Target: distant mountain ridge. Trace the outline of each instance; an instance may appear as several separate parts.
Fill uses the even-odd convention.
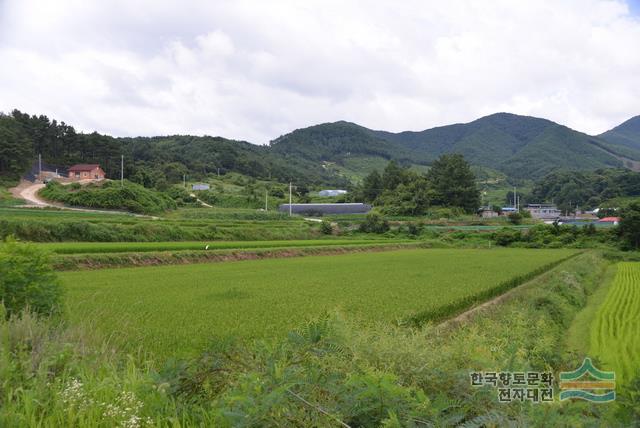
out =
[[[637,146],[634,140],[624,143],[610,139],[606,133],[601,136],[590,136],[546,119],[503,113],[496,113],[465,124],[455,124],[419,131],[408,131],[397,133],[373,130],[348,122],[328,123],[296,130],[273,141],[270,146],[274,152],[297,156],[318,161],[328,161],[340,164],[351,162],[354,157],[392,159],[426,166],[443,153],[461,153],[473,165],[490,168],[515,178],[538,178],[558,169],[590,170],[625,166],[624,159],[640,159],[640,132],[636,132],[640,125],[640,117],[636,118],[612,130],[616,136],[623,135],[627,140],[638,137]]]
[[[444,153],[461,153],[470,162],[481,179],[504,182],[506,177],[514,181],[536,179],[556,170],[591,170],[620,167],[640,170],[640,115],[598,136],[591,136],[545,119],[506,113],[496,113],[470,122],[437,127],[421,131],[390,132],[371,129],[345,121],[321,124],[295,130],[272,141],[268,147],[218,137],[179,135],[159,137],[116,138],[105,135],[76,133],[73,127],[44,116],[32,116],[15,110],[9,115],[0,114],[0,176],[17,177],[26,173],[40,153],[44,162],[63,167],[77,163],[99,163],[110,177],[119,177],[121,156],[125,158],[125,176],[134,177],[150,186],[181,181],[186,174],[202,178],[213,172],[236,172],[256,178],[323,186],[348,186],[350,182],[358,181],[374,169],[382,170],[393,159],[420,172],[426,171],[431,163]]]

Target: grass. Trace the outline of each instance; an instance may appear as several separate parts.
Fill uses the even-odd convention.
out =
[[[249,241],[183,242],[110,242],[106,243],[94,242],[73,242],[36,244],[40,248],[58,254],[80,254],[103,253],[138,252],[180,251],[236,249],[277,248],[292,248],[316,246],[337,246],[371,244],[414,242],[409,240],[393,239],[373,239],[317,239],[301,240]]]
[[[618,270],[611,288],[594,321],[591,333],[591,346],[592,354],[597,355],[604,364],[606,368],[615,370],[617,380],[621,383],[628,381],[638,374],[638,360],[640,360],[640,311],[640,263],[634,262],[624,262],[618,264]]]
[[[537,250],[498,249],[492,250],[409,250],[290,259],[276,259],[181,266],[112,269],[60,273],[67,291],[70,317],[77,322],[94,318],[98,328],[123,343],[134,344],[161,354],[187,354],[203,349],[213,340],[231,336],[260,337],[279,335],[306,319],[337,308],[365,320],[391,322],[430,310],[436,311],[450,303],[481,293],[515,277],[572,254],[570,250]]]

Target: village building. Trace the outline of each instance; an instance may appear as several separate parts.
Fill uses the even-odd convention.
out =
[[[537,219],[550,220],[559,218],[561,216],[561,212],[555,205],[551,204],[528,204],[524,209],[530,213],[532,218]]]
[[[68,178],[72,180],[87,180],[85,179],[101,180],[105,178],[105,173],[102,169],[98,164],[78,164],[74,165],[68,169]]]
[[[481,207],[478,211],[479,216],[483,218],[491,218],[498,217],[499,213],[495,211],[492,207]]]
[[[325,189],[327,190],[322,190],[317,193],[321,197],[333,197],[343,195],[347,193],[347,191],[346,190],[338,189]]]
[[[192,185],[192,190],[195,191],[203,191],[208,190],[210,189],[210,185],[205,183],[198,183]]]

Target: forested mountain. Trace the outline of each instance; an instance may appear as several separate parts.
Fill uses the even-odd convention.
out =
[[[15,110],[9,115],[0,115],[0,175],[15,177],[27,172],[40,152],[46,164],[64,167],[76,163],[100,163],[110,177],[119,177],[120,156],[125,155],[125,175],[150,187],[180,181],[184,173],[196,178],[212,173],[234,171],[257,178],[273,179],[285,182],[292,180],[302,184],[321,184],[345,187],[349,179],[361,178],[376,168],[383,168],[390,159],[406,166],[414,165],[424,170],[439,156],[446,153],[460,153],[475,167],[503,174],[514,179],[537,179],[557,170],[592,170],[630,165],[629,159],[640,160],[640,117],[634,118],[598,137],[586,135],[548,120],[505,113],[492,114],[469,123],[438,127],[418,132],[393,133],[373,130],[348,122],[327,123],[297,130],[276,139],[267,147],[219,137],[171,136],[155,137],[116,138],[105,135],[77,133],[72,126],[41,116],[32,116]]]
[[[636,160],[640,160],[640,116],[636,116],[616,127],[600,135],[599,137],[609,143],[612,148],[616,149],[625,154],[632,159]]]
[[[18,177],[29,170],[40,153],[46,165],[64,168],[76,163],[99,163],[110,178],[119,177],[121,158],[124,154],[124,175],[150,187],[181,181],[184,173],[195,179],[210,173],[224,173],[232,171],[259,178],[287,181],[294,179],[298,182],[307,184],[322,183],[344,185],[344,179],[324,170],[319,163],[300,157],[286,158],[271,151],[268,147],[217,137],[174,136],[154,137],[116,138],[96,133],[86,134],[76,132],[73,127],[44,116],[33,116],[14,110],[11,115],[0,115],[0,176]]]
[[[593,170],[600,168],[622,166],[622,162],[615,156],[607,151],[608,145],[606,141],[576,131],[548,120],[505,113],[498,113],[464,124],[457,124],[430,129],[423,131],[394,133],[370,130],[351,123],[339,122],[300,129],[279,138],[271,143],[275,152],[290,153],[309,159],[322,159],[340,163],[357,156],[372,156],[418,164],[429,164],[443,153],[461,153],[471,164],[493,169],[515,178],[539,178],[557,169]]]

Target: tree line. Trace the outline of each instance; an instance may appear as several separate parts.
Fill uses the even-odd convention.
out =
[[[383,213],[390,215],[423,215],[432,207],[446,207],[460,209],[468,213],[476,212],[480,204],[480,193],[476,185],[475,177],[468,163],[461,154],[444,154],[434,161],[426,174],[420,174],[408,168],[402,166],[395,161],[390,161],[382,172],[375,170],[366,176],[361,184],[350,195],[350,200],[364,201],[380,207]]]
[[[221,137],[181,135],[158,137],[117,138],[95,132],[87,133],[78,132],[70,125],[50,119],[44,115],[30,115],[14,109],[10,114],[0,114],[0,177],[16,179],[30,170],[41,153],[44,163],[57,167],[64,168],[76,163],[99,163],[109,178],[120,178],[121,155],[125,157],[124,173],[131,181],[161,190],[171,184],[180,182],[186,173],[193,179],[203,178],[210,174],[236,172],[255,178],[286,182],[292,180],[309,185],[323,183],[329,183],[339,186],[346,186],[346,180],[326,172],[316,163],[297,156],[285,158],[268,147],[254,145],[246,142],[230,140]]]

